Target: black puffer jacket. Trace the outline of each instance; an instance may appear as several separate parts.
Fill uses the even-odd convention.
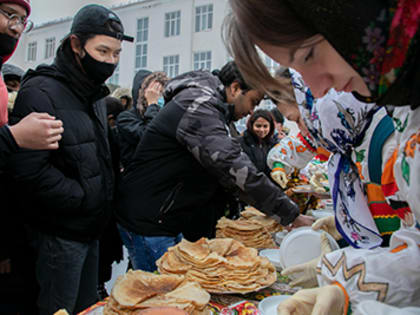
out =
[[[109,92],[105,86],[98,86],[91,83],[79,69],[71,51],[62,48],[58,52],[55,64],[51,66],[41,65],[34,71],[29,71],[23,81],[12,116],[15,122],[31,112],[46,112],[63,121],[64,132],[58,150],[42,151],[22,150],[11,159],[11,170],[22,197],[20,201],[25,213],[25,219],[33,227],[40,230],[44,233],[78,241],[89,241],[99,237],[109,218],[111,211],[109,206],[114,194],[114,179],[108,134],[108,128],[105,103],[103,99]]]
[[[18,148],[17,144],[12,135],[7,125],[3,125],[5,126],[0,127],[0,170],[3,170],[6,164],[7,160],[10,156],[13,153],[17,152]]]
[[[240,140],[242,148],[249,157],[259,171],[264,172],[268,177],[271,171],[267,164],[267,155],[269,151],[277,142],[274,137],[270,137],[267,141],[260,142],[257,137],[248,130],[246,130]]]
[[[133,159],[124,176],[119,191],[117,218],[122,226],[135,233],[148,236],[159,235],[173,236],[181,232],[186,232],[198,236],[201,229],[203,237],[214,228],[215,221],[222,211],[224,202],[221,198],[220,187],[240,196],[245,201],[270,215],[279,215],[283,224],[291,223],[298,214],[298,208],[263,174],[257,170],[246,154],[242,152],[239,141],[229,135],[228,125],[232,117],[232,106],[227,105],[223,85],[217,77],[206,71],[197,71],[184,74],[175,78],[167,84],[164,94],[167,103],[147,129]]]

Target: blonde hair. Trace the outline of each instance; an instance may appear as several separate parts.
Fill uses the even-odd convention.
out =
[[[128,88],[118,87],[111,95],[111,96],[116,98],[119,99],[122,97],[129,97],[131,100],[131,92]]]

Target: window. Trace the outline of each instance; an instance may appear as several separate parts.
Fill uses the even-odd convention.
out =
[[[147,44],[145,43],[143,44],[137,44],[136,47],[136,55],[135,66],[136,70],[141,69],[143,69],[147,67]]]
[[[27,60],[30,61],[36,61],[37,49],[37,42],[30,42],[28,45],[28,51]]]
[[[213,4],[209,4],[209,5],[200,6],[196,7],[195,24],[195,32],[198,32],[212,29],[213,19]]]
[[[170,12],[165,14],[165,37],[167,37],[176,36],[180,34],[180,27],[181,19],[180,21],[181,15],[181,11],[173,11],[175,12]]]
[[[137,20],[137,42],[146,42],[148,39],[149,17],[145,17]]]
[[[47,59],[53,56],[54,56],[55,48],[55,37],[51,38],[46,39],[45,44],[45,54],[44,58]]]
[[[118,64],[114,71],[112,75],[108,80],[107,83],[117,85],[119,84],[119,64]]]
[[[202,69],[205,70],[211,70],[211,64],[212,52],[210,51],[206,51],[204,52],[200,52],[194,53],[194,63],[193,67],[194,71]]]
[[[167,56],[163,57],[163,70],[167,75],[167,76],[172,78],[178,75],[179,73],[179,55],[174,55],[170,56]]]
[[[136,46],[135,61],[135,65],[136,73],[138,69],[143,69],[147,67],[147,55],[148,45],[147,43],[148,39],[149,19],[150,18],[146,17],[137,20],[137,33]]]
[[[265,56],[264,61],[265,64],[268,70],[269,70],[271,74],[274,74],[277,69],[279,68],[279,64],[269,57],[267,56]]]

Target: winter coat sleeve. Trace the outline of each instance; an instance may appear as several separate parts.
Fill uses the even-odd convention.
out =
[[[300,133],[298,137],[294,137],[290,136],[285,137],[269,151],[267,158],[267,163],[270,169],[273,170],[276,168],[283,168],[288,175],[296,168],[301,169],[305,167],[312,159],[316,154],[314,151],[309,148],[299,139],[303,137]]]
[[[12,135],[7,125],[3,125],[5,126],[0,127],[0,170],[3,170],[5,166],[7,159],[12,153],[17,152],[18,148],[17,144]]]
[[[179,122],[176,135],[179,142],[187,147],[188,149],[206,170],[218,178],[219,182],[225,187],[238,193],[241,199],[270,215],[280,216],[282,225],[290,224],[300,214],[297,206],[285,195],[281,189],[271,182],[267,176],[257,170],[249,158],[241,149],[239,141],[229,135],[228,127],[221,118],[221,114],[210,101],[203,100],[199,106],[194,103],[187,109]]]
[[[27,194],[35,197],[40,203],[50,208],[61,209],[76,209],[80,207],[84,197],[84,192],[80,184],[75,180],[68,177],[53,165],[51,161],[54,157],[54,151],[46,150],[21,150],[10,159],[11,172],[17,184],[24,191],[31,192]],[[18,121],[27,115],[32,112],[46,112],[56,117],[52,103],[46,93],[36,87],[29,87],[20,90],[12,115],[13,120]]]
[[[133,112],[130,110],[122,112],[118,115],[116,123],[118,128],[119,134],[125,141],[133,145],[137,145],[140,141],[143,135],[144,131],[146,127],[146,121],[140,118]]]
[[[150,104],[147,108],[144,115],[146,122],[146,124],[153,120],[159,112],[160,111],[160,107],[156,104]]]
[[[405,227],[392,234],[389,248],[359,249],[349,247],[332,252],[323,256],[318,265],[318,284],[322,286],[339,282],[346,291],[353,310],[358,303],[367,300],[374,300],[399,307],[414,306],[420,306],[420,275],[418,271],[420,267],[420,230],[414,227]]]

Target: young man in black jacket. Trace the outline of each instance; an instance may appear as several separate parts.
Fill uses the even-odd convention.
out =
[[[96,288],[98,272],[98,239],[111,214],[110,204],[114,193],[114,181],[106,109],[103,98],[110,92],[103,83],[111,76],[118,63],[122,40],[134,40],[125,35],[121,21],[112,11],[97,5],[88,5],[81,9],[74,17],[70,33],[63,41],[58,49],[54,63],[50,66],[42,65],[25,75],[13,112],[13,118],[23,118],[31,112],[46,112],[62,120],[65,127],[59,150],[55,151],[26,151],[16,154],[13,158],[13,176],[23,196],[21,202],[22,208],[27,210],[24,215],[27,222],[38,233],[37,259],[37,277],[40,287],[39,306],[41,314],[52,314],[60,308],[66,308],[71,314],[79,312],[98,300]]]
[[[195,71],[178,76],[168,83],[164,92],[166,104],[147,129],[131,163],[124,174],[119,192],[117,216],[123,241],[129,251],[131,260],[134,268],[152,271],[156,269],[155,261],[171,246],[175,245],[183,235],[188,239],[194,241],[203,236],[213,237],[216,223],[227,207],[223,195],[225,190],[240,197],[244,201],[277,218],[284,226],[293,222],[297,225],[310,223],[308,217],[299,216],[299,208],[266,176],[257,170],[246,154],[242,152],[239,140],[230,136],[228,125],[233,120],[237,120],[250,114],[263,97],[261,92],[249,88],[243,80],[235,64],[231,62],[224,66],[217,77],[208,71]]]

